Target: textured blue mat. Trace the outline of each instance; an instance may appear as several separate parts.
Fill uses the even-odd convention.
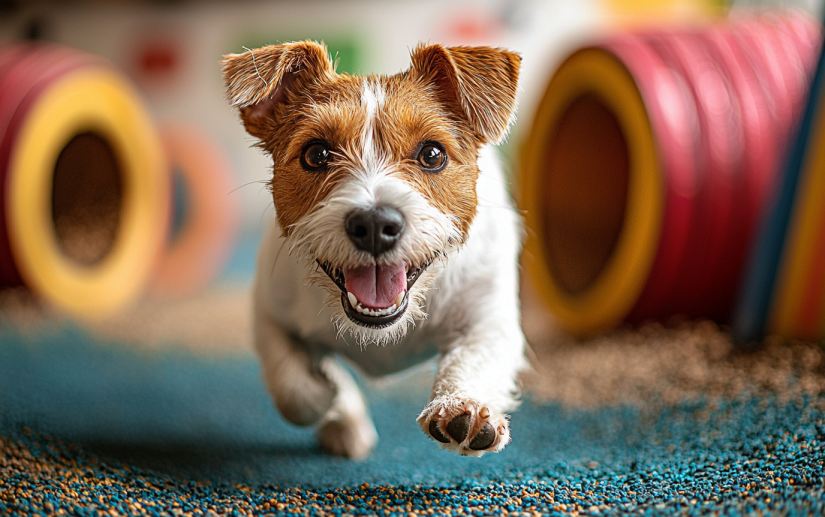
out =
[[[505,510],[593,514],[632,513],[746,514],[772,511],[804,515],[825,512],[823,489],[825,420],[820,400],[805,398],[783,401],[776,397],[702,401],[664,407],[653,400],[647,409],[627,406],[573,410],[529,400],[512,418],[513,442],[502,453],[478,459],[457,457],[440,450],[418,430],[414,419],[427,397],[427,372],[368,389],[367,396],[381,439],[375,454],[359,463],[324,455],[316,445],[312,430],[294,427],[282,420],[270,403],[253,357],[202,357],[181,352],[148,352],[97,341],[79,329],[69,328],[29,336],[6,329],[0,330],[0,437],[0,474],[0,514],[49,512],[61,507],[69,513],[93,515],[99,509],[125,513],[199,512],[272,513],[295,511],[306,513],[405,514],[434,510],[484,515]]]

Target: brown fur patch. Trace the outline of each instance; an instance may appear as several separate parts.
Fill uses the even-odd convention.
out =
[[[475,186],[479,172],[476,162],[480,145],[503,139],[513,115],[520,58],[515,54],[485,47],[419,47],[414,52],[412,69],[394,76],[361,78],[334,72],[325,47],[312,41],[260,48],[243,54],[226,56],[223,66],[230,101],[241,109],[241,117],[248,132],[260,139],[260,146],[273,156],[272,194],[281,228],[288,235],[292,226],[312,211],[353,168],[358,167],[364,150],[363,132],[367,119],[361,96],[365,80],[380,84],[384,92],[384,100],[373,121],[374,146],[392,173],[408,182],[442,212],[453,216],[465,239],[478,207]],[[301,166],[300,155],[306,144],[313,139],[326,140],[333,150],[333,160],[324,172],[305,171]],[[444,146],[448,159],[448,165],[437,174],[418,167],[416,154],[424,141],[436,141]]]
[[[427,198],[432,205],[443,213],[455,216],[458,227],[465,239],[476,213],[477,201],[475,187],[479,172],[477,165],[478,150],[481,143],[467,125],[459,119],[440,102],[431,86],[412,74],[394,76],[383,81],[385,96],[384,108],[377,114],[375,125],[376,141],[380,152],[388,155],[398,171],[398,176],[407,181]],[[447,167],[435,174],[424,170],[418,165],[416,153],[425,141],[436,141],[444,146],[448,159]]]
[[[440,100],[448,106],[453,113],[460,114],[483,142],[498,143],[505,138],[516,109],[516,94],[521,58],[518,54],[491,47],[445,47],[437,45],[419,45],[412,53],[412,72],[436,85]]]
[[[280,118],[277,108],[295,101],[304,87],[326,81],[335,76],[334,68],[329,58],[326,47],[322,44],[310,41],[306,41],[277,45],[270,45],[239,54],[226,55],[221,63],[229,99],[232,105],[240,109],[242,119],[248,132],[263,141],[267,138],[273,123]]]

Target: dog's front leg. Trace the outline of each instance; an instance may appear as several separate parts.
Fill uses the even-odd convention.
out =
[[[298,338],[294,338],[265,315],[258,315],[255,320],[255,344],[262,363],[262,375],[272,398],[284,418],[297,425],[306,426],[318,423],[331,407],[336,394],[336,387],[320,369],[320,357],[311,357],[309,351]]]
[[[369,414],[361,392],[355,381],[346,369],[332,356],[327,356],[321,362],[321,369],[336,387],[337,394],[329,410],[322,420],[318,435],[319,440],[323,448],[332,454],[357,459],[361,459],[367,456],[377,442],[378,436]]]
[[[259,315],[255,322],[255,337],[256,347],[261,359],[263,377],[276,406],[284,417],[291,422],[303,426],[319,424],[318,434],[322,446],[331,453],[358,459],[366,456],[377,442],[377,435],[358,386],[349,374],[333,356],[312,353],[299,339],[290,336],[281,328],[264,315]]]
[[[518,374],[526,365],[524,354],[525,340],[519,324],[517,315],[502,321],[502,314],[490,314],[488,318],[480,318],[477,324],[450,344],[440,361],[430,401],[417,420],[423,431],[447,449],[465,456],[480,456],[486,451],[499,452],[510,440],[508,416],[504,412],[515,408],[518,404]]]

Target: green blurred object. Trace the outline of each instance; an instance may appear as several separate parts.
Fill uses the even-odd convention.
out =
[[[365,46],[363,40],[354,34],[341,34],[325,35],[319,38],[317,34],[307,34],[297,33],[292,37],[286,37],[282,36],[277,38],[261,34],[252,34],[239,38],[241,43],[233,47],[233,52],[241,53],[248,49],[253,49],[268,45],[294,41],[313,40],[325,43],[333,60],[337,65],[336,69],[337,73],[360,74],[365,73],[368,63],[365,63],[366,53],[364,52]]]

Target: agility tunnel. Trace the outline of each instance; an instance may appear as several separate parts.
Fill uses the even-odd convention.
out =
[[[525,262],[537,287],[564,329],[578,336],[596,333],[620,324],[680,315],[730,321],[745,262],[757,228],[779,182],[788,143],[796,130],[821,42],[821,26],[802,13],[782,11],[696,27],[617,34],[574,52],[560,65],[546,89],[522,151],[519,196],[529,231]]]
[[[58,307],[77,317],[96,317],[114,312],[135,298],[146,286],[165,238],[164,225],[168,217],[170,193],[164,153],[151,120],[134,88],[114,67],[99,58],[59,46],[24,44],[0,47],[0,215],[0,286],[24,285]]]
[[[742,341],[756,340],[766,334],[774,334],[808,340],[821,340],[825,335],[825,111],[825,55],[821,53],[796,140],[790,150],[788,158],[769,211],[753,246],[733,322],[733,334]]]
[[[228,260],[237,239],[239,220],[239,209],[235,198],[231,194],[235,188],[236,180],[230,161],[219,144],[206,132],[191,124],[180,122],[166,122],[160,126],[160,134],[170,167],[171,197],[172,208],[167,225],[169,238],[161,253],[156,270],[150,282],[151,293],[162,297],[180,297],[194,294],[210,283],[221,271]]]

